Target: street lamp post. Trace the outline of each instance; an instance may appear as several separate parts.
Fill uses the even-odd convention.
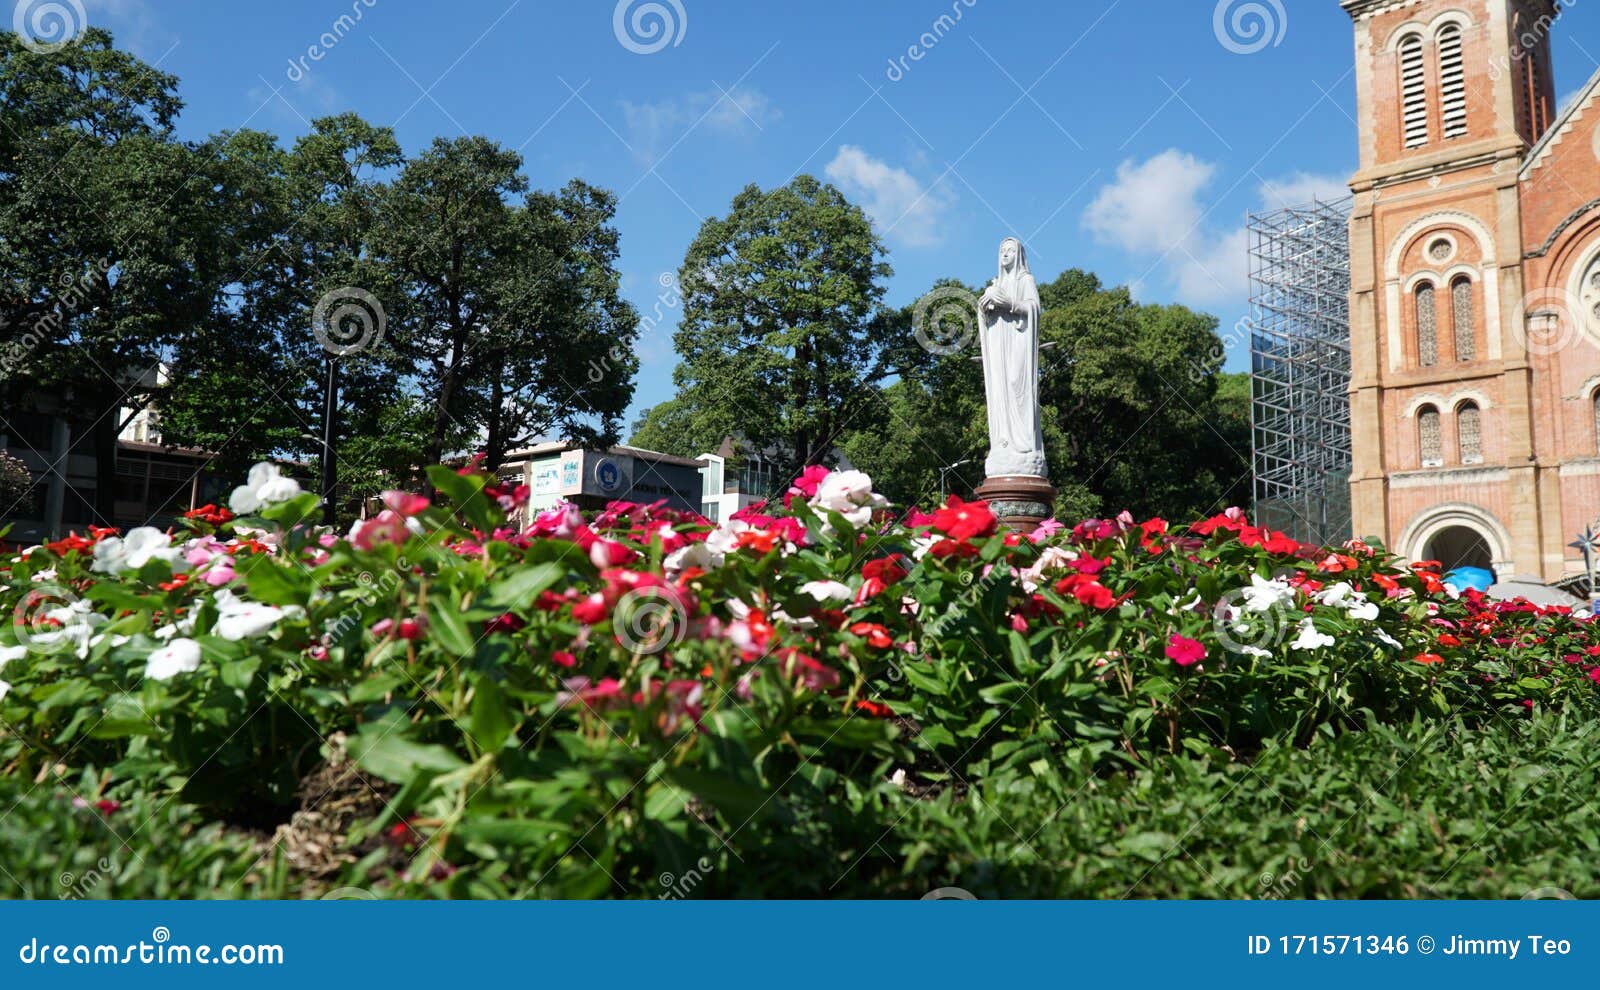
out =
[[[1587,579],[1587,596],[1590,600],[1592,610],[1596,599],[1595,576],[1595,555],[1600,549],[1600,535],[1595,532],[1592,525],[1588,525],[1573,543],[1568,544],[1569,547],[1580,551],[1583,557]]]
[[[323,498],[323,523],[331,526],[336,524],[336,508],[334,494],[337,472],[334,454],[335,428],[338,388],[338,355],[329,352],[326,361],[326,373],[321,443],[321,491]]]
[[[968,458],[953,463],[939,469],[940,479],[940,504],[943,505],[947,497],[947,487],[946,480],[948,473],[962,466],[972,463],[972,459]]]

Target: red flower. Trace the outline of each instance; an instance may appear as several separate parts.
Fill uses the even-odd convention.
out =
[[[1588,669],[1587,674],[1588,678],[1600,685],[1600,666],[1599,666]]]
[[[1089,607],[1099,610],[1106,610],[1112,608],[1115,603],[1115,596],[1110,590],[1096,581],[1089,581],[1072,589],[1073,594],[1079,602]]]
[[[227,508],[220,508],[211,503],[207,504],[188,511],[183,514],[185,518],[196,519],[214,526],[220,525],[233,519],[235,515]]]
[[[893,711],[888,705],[878,702],[865,699],[860,699],[855,702],[855,708],[871,718],[889,718],[893,716]]]
[[[595,625],[605,620],[609,611],[605,596],[599,592],[595,592],[575,602],[572,608],[572,615],[575,620],[586,625]]]
[[[850,632],[866,639],[869,645],[877,649],[884,649],[893,646],[893,640],[886,627],[878,623],[858,622],[850,627]]]
[[[1206,658],[1207,652],[1201,643],[1193,639],[1174,634],[1170,636],[1165,651],[1165,655],[1181,667],[1188,667]]]
[[[946,506],[933,513],[933,528],[957,540],[965,540],[992,534],[998,526],[997,517],[991,512],[987,503],[982,501],[967,503],[955,495],[951,495]]]
[[[517,631],[524,627],[525,623],[520,617],[510,613],[506,613],[485,622],[485,629],[486,633],[502,632],[509,633]]]
[[[1440,664],[1444,663],[1444,658],[1438,654],[1432,653],[1421,653],[1414,658],[1416,662],[1426,665]]]
[[[785,675],[794,679],[808,690],[817,691],[837,686],[840,679],[839,673],[793,648],[787,648],[777,653],[777,661],[780,669]]]
[[[1451,634],[1445,633],[1438,636],[1438,642],[1441,646],[1450,647],[1458,647],[1462,644],[1459,638]]]
[[[862,567],[862,575],[870,580],[877,579],[885,585],[892,584],[904,578],[907,572],[900,562],[905,558],[900,554],[895,554],[888,557],[877,559],[869,562]]]

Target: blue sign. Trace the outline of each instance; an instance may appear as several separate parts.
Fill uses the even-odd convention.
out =
[[[620,490],[623,484],[623,477],[621,468],[613,458],[606,457],[601,459],[595,464],[594,475],[597,484],[603,492],[612,493]]]

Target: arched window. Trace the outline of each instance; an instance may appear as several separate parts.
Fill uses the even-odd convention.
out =
[[[1421,462],[1424,467],[1442,465],[1442,452],[1440,414],[1434,406],[1424,406],[1418,412],[1418,431]]]
[[[1475,328],[1473,286],[1471,279],[1465,275],[1460,275],[1452,283],[1452,314],[1455,357],[1458,362],[1469,362],[1475,360]]]
[[[1466,464],[1482,463],[1482,435],[1481,412],[1476,403],[1468,401],[1461,404],[1456,411],[1456,417],[1458,452],[1461,463]]]
[[[1461,27],[1453,23],[1444,26],[1439,32],[1437,39],[1443,135],[1447,139],[1465,136],[1467,132],[1467,95],[1465,78]]]
[[[1425,282],[1418,285],[1415,291],[1415,309],[1418,363],[1424,367],[1436,365],[1438,358],[1437,309],[1434,285]]]
[[[1422,36],[1413,34],[1403,40],[1399,46],[1404,144],[1406,148],[1420,147],[1428,143],[1428,114],[1425,57],[1425,53]]]

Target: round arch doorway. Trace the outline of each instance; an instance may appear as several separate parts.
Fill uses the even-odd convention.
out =
[[[1476,567],[1493,572],[1495,561],[1493,547],[1484,535],[1472,527],[1458,524],[1444,527],[1428,538],[1422,553],[1423,559],[1440,560],[1442,572],[1447,574],[1460,567]]]

